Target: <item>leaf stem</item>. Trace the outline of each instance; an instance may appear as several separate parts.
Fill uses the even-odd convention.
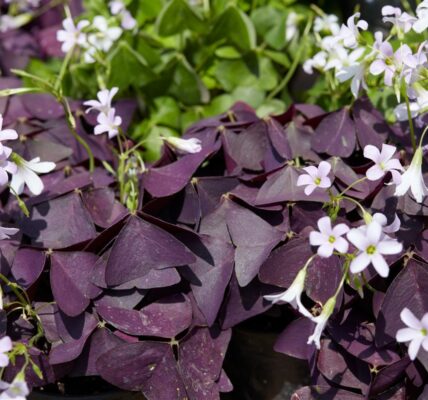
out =
[[[413,151],[416,151],[416,140],[413,119],[410,108],[410,102],[406,90],[404,90],[404,95],[407,111],[410,133],[411,144],[412,144]]]

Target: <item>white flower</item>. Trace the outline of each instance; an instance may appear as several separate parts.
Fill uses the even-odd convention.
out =
[[[312,317],[311,320],[316,323],[316,326],[314,332],[308,339],[307,344],[314,343],[319,350],[320,348],[320,342],[321,336],[329,319],[333,312],[335,307],[336,301],[336,297],[332,297],[327,300],[320,315],[316,317]]]
[[[15,140],[19,137],[16,131],[12,129],[3,129],[3,118],[1,114],[0,115],[0,154],[3,154],[5,150],[5,146],[3,146],[2,142],[6,140]]]
[[[409,32],[412,28],[413,24],[417,21],[417,18],[413,17],[407,13],[402,11],[400,8],[387,5],[382,8],[383,22],[389,22],[393,24],[399,31],[403,31],[405,33]]]
[[[93,20],[92,26],[99,31],[98,32],[90,34],[88,38],[89,43],[94,46],[98,50],[108,52],[112,46],[115,41],[120,37],[122,33],[122,29],[119,27],[109,27],[108,22],[106,18],[102,16],[96,16]]]
[[[421,33],[428,28],[428,1],[424,0],[421,4],[419,4],[416,10],[416,12],[418,19],[413,25],[413,30],[418,33]]]
[[[58,41],[62,43],[61,50],[65,53],[69,52],[73,47],[78,46],[85,47],[87,43],[86,42],[86,34],[81,31],[86,27],[89,26],[89,21],[85,20],[78,21],[77,27],[74,23],[73,18],[66,18],[62,24],[64,29],[58,31],[56,36]]]
[[[358,253],[355,258],[351,261],[350,269],[352,273],[358,273],[362,271],[372,264],[381,277],[387,277],[389,274],[389,267],[383,256],[388,255],[397,254],[401,252],[403,247],[398,241],[387,236],[383,232],[382,227],[377,221],[372,221],[365,230],[356,228],[349,231],[347,235],[348,240],[358,249]]]
[[[200,152],[202,149],[201,142],[200,140],[196,138],[184,139],[179,138],[170,136],[171,137],[163,137],[161,138],[175,149],[182,153],[187,154],[185,153],[190,153],[192,154]]]
[[[105,89],[98,92],[97,95],[98,100],[91,100],[84,102],[84,105],[90,107],[86,111],[88,114],[91,110],[95,110],[99,112],[107,114],[111,108],[112,99],[117,93],[119,89],[117,87],[113,87],[111,90]]]
[[[422,203],[423,199],[428,193],[428,189],[425,184],[422,172],[423,152],[421,147],[418,147],[416,150],[410,165],[407,169],[402,176],[402,181],[396,188],[394,195],[397,196],[403,196],[410,189],[415,199],[418,203]]]
[[[16,172],[12,176],[11,184],[10,185],[14,192],[19,195],[23,193],[25,184],[33,195],[38,195],[42,193],[44,186],[42,181],[37,174],[51,172],[56,166],[56,164],[52,162],[41,162],[39,156],[29,161],[24,160],[14,152],[13,159],[17,167]]]
[[[19,230],[20,229],[14,228],[9,228],[0,226],[0,240],[9,239],[11,235],[15,235]]]
[[[393,233],[398,232],[401,226],[401,222],[397,214],[395,214],[394,221],[389,225],[387,225],[387,218],[384,214],[380,213],[375,213],[372,218],[376,222],[381,225],[383,233],[387,234],[389,233]],[[365,228],[368,225],[364,225]]]
[[[98,125],[94,129],[94,134],[97,135],[107,132],[110,139],[118,135],[120,126],[122,122],[121,116],[115,116],[115,109],[111,108],[107,114],[101,113],[98,115],[97,120]]]
[[[327,59],[328,55],[325,51],[321,51],[314,55],[314,57],[305,61],[303,65],[303,70],[308,74],[313,74],[313,70],[314,68],[318,70],[323,70],[327,63]]]
[[[348,18],[346,25],[342,24],[340,31],[337,38],[343,42],[344,46],[351,48],[357,47],[357,42],[359,34],[359,29],[364,30],[368,30],[368,23],[363,20],[359,20],[356,24],[354,19],[359,19],[361,13],[357,13]]]
[[[0,339],[0,367],[3,368],[9,365],[9,358],[7,354],[12,348],[13,347],[12,342],[9,336],[6,336]]]
[[[28,396],[30,392],[28,387],[22,376],[18,375],[13,381],[12,383],[8,383],[0,380],[0,390],[5,390],[0,395],[0,400],[25,400],[27,395]]]
[[[268,295],[264,296],[265,299],[272,302],[272,303],[283,302],[289,303],[303,315],[311,319],[312,314],[307,310],[301,302],[301,296],[304,290],[304,286],[306,275],[307,268],[303,267],[298,273],[290,287],[284,292],[276,295]]]
[[[304,192],[308,197],[317,187],[322,188],[329,188],[332,184],[330,179],[328,176],[331,170],[331,166],[327,161],[323,161],[319,164],[318,168],[314,166],[309,166],[302,169],[308,173],[299,176],[297,182],[297,186],[306,186]]]
[[[319,33],[323,33],[328,32],[334,35],[338,34],[340,30],[340,27],[338,23],[338,18],[335,14],[331,14],[329,15],[317,16],[314,21],[314,31]]]
[[[396,340],[399,342],[410,342],[408,349],[409,356],[411,360],[415,360],[419,351],[421,346],[422,346],[425,351],[428,351],[428,312],[423,316],[422,320],[418,320],[412,312],[408,308],[404,308],[400,314],[401,320],[408,326],[405,328],[399,329],[396,334]]]
[[[343,238],[341,236],[347,233],[350,229],[345,224],[341,223],[332,228],[330,217],[326,216],[319,219],[317,223],[319,230],[310,232],[309,239],[311,246],[319,246],[317,252],[320,257],[327,258],[331,256],[334,250],[336,250],[341,253],[346,253],[348,250],[348,242]]]
[[[386,144],[382,144],[382,149],[381,151],[376,147],[372,145],[366,145],[364,149],[364,157],[369,159],[373,161],[375,165],[369,168],[366,173],[367,178],[371,181],[376,181],[384,177],[387,172],[391,172],[393,182],[398,185],[401,181],[401,175],[399,171],[403,171],[404,169],[401,164],[399,160],[394,157],[396,151],[396,147],[391,145]]]
[[[298,27],[299,15],[293,11],[292,11],[287,15],[286,26],[285,35],[286,41],[289,41],[299,33]]]
[[[1,186],[5,185],[8,181],[9,178],[7,173],[9,172],[11,174],[15,174],[17,170],[17,167],[15,163],[8,160],[9,156],[11,155],[12,151],[11,149],[5,146],[3,148],[3,152],[0,156],[0,186]]]
[[[362,87],[368,89],[364,78],[366,66],[360,59],[363,54],[365,50],[364,48],[358,48],[348,54],[346,58],[342,60],[341,65],[336,66],[336,71],[335,75],[339,82],[344,82],[352,79],[351,84],[351,91],[354,97],[357,98]]]

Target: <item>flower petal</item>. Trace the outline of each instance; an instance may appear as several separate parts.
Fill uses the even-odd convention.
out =
[[[377,253],[371,256],[371,261],[374,267],[380,276],[386,278],[389,274],[389,267],[384,258],[381,254]]]
[[[352,260],[350,267],[351,272],[355,274],[360,272],[367,268],[370,263],[370,258],[366,253],[362,252],[356,257],[356,258]]]
[[[405,308],[401,311],[400,316],[401,319],[408,327],[419,330],[423,328],[422,322],[407,308]]]
[[[372,145],[366,145],[364,148],[364,157],[369,159],[375,162],[376,163],[379,161],[380,155],[378,148]]]

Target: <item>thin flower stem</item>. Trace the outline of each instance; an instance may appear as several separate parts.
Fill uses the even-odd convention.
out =
[[[59,91],[61,87],[62,83],[62,82],[67,71],[67,69],[73,55],[75,47],[73,46],[69,52],[68,51],[66,55],[61,66],[60,72],[55,83],[54,87],[55,91]]]
[[[348,275],[349,270],[350,266],[349,260],[348,259],[345,263],[344,268],[344,273],[338,287],[335,292],[334,297],[337,298],[345,282]]]
[[[346,193],[349,190],[353,187],[360,183],[365,181],[368,178],[365,176],[357,180],[352,183],[341,192],[338,196],[339,197],[340,197]]]
[[[65,111],[67,123],[71,132],[74,137],[84,148],[88,155],[89,159],[89,171],[92,173],[95,167],[95,163],[94,156],[90,147],[86,141],[77,133],[75,120],[73,116],[68,102],[66,98],[57,92],[56,95],[57,99],[63,107],[64,111]]]
[[[26,298],[19,292],[18,287],[20,287],[16,284],[12,282],[2,274],[0,272],[0,280],[2,280],[13,292],[19,300],[20,301],[22,305],[24,305],[28,304],[28,302]]]
[[[344,199],[349,201],[353,203],[358,206],[363,213],[364,214],[362,215],[367,214],[367,212],[361,204],[356,200],[350,197],[346,196],[342,196],[338,199]]]
[[[410,108],[410,102],[406,90],[404,90],[404,95],[407,111],[410,133],[411,144],[412,144],[413,151],[416,151],[416,140],[414,127],[413,120]]]
[[[311,16],[303,31],[301,43],[298,48],[295,57],[291,66],[283,80],[280,83],[269,95],[266,99],[270,100],[272,99],[286,87],[293,76],[301,60],[302,54],[303,56],[303,51],[306,45],[306,39],[312,26],[313,20],[313,16]]]
[[[425,136],[428,131],[428,126],[426,127],[425,128],[421,136],[419,143],[419,147],[422,147],[422,143]]]

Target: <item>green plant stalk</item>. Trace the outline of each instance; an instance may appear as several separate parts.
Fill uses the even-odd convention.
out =
[[[295,58],[286,75],[277,87],[271,92],[267,98],[269,100],[271,100],[286,87],[293,76],[301,60],[303,53],[304,48],[306,45],[306,39],[312,26],[313,21],[313,17],[311,17],[306,25],[302,35],[302,40],[297,51]]]
[[[89,159],[89,173],[93,173],[95,167],[95,163],[94,156],[90,147],[86,141],[81,137],[77,133],[75,120],[73,116],[68,102],[66,98],[61,95],[60,93],[56,93],[56,97],[62,106],[65,112],[66,116],[67,123],[72,134],[77,141],[79,143],[83,146],[88,155]]]
[[[69,52],[68,51],[66,55],[61,66],[60,72],[57,78],[54,86],[54,90],[57,91],[61,90],[62,93],[61,85],[62,87],[62,82],[67,71],[68,66],[70,62],[74,52],[74,45]]]
[[[404,90],[404,95],[407,111],[410,133],[411,144],[412,144],[413,151],[416,151],[416,147],[417,147],[416,143],[416,139],[414,127],[413,120],[410,108],[410,102],[406,90]]]
[[[362,182],[363,182],[368,179],[366,176],[363,177],[359,179],[358,179],[346,187],[338,196],[339,197],[343,196],[346,192],[358,184]]]
[[[28,304],[29,304],[29,299],[24,297],[20,292],[18,289],[19,286],[16,284],[12,282],[2,274],[0,274],[0,280],[1,280],[9,287],[10,287],[13,292],[18,299],[21,303],[24,306]],[[23,291],[24,293],[26,292],[24,291]]]

